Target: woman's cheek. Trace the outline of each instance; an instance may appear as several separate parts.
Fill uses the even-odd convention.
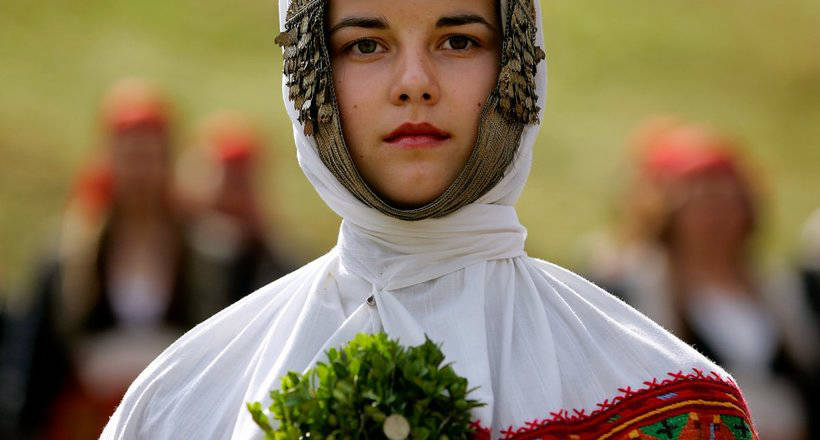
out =
[[[461,108],[480,108],[483,104],[496,84],[498,75],[498,69],[486,60],[478,60],[474,63],[469,63],[456,71],[444,76],[446,90],[455,90],[460,91],[459,98]]]
[[[369,103],[379,96],[379,82],[377,78],[362,69],[347,68],[342,70],[338,73],[335,85],[337,97],[339,104],[343,106],[345,110],[351,114],[367,115],[366,111],[373,106]]]

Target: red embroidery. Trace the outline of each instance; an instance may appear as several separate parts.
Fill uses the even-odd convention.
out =
[[[677,372],[668,374],[668,379],[644,382],[645,388],[635,390],[630,387],[619,389],[620,395],[596,405],[598,409],[588,413],[584,409],[562,410],[550,413],[547,419],[528,422],[522,427],[516,429],[511,426],[501,431],[504,440],[542,439],[547,440],[606,440],[656,439],[683,440],[709,438],[717,440],[749,440],[758,438],[751,423],[749,410],[736,384],[714,372],[708,375],[694,368],[692,373]],[[473,437],[478,440],[490,440],[491,431],[476,420],[471,426],[476,432]]]

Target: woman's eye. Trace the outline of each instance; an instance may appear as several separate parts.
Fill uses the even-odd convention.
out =
[[[474,41],[468,37],[461,35],[455,35],[457,36],[452,36],[446,39],[444,43],[444,49],[457,50],[465,50],[470,48],[476,45]]]
[[[379,44],[375,40],[365,39],[364,40],[360,40],[354,43],[351,47],[356,53],[361,54],[373,54],[379,49]]]

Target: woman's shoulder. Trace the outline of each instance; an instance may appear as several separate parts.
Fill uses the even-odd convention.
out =
[[[528,347],[549,346],[560,392],[555,400],[560,407],[545,411],[538,420],[528,420],[502,432],[508,438],[549,438],[571,434],[584,438],[655,438],[658,433],[670,432],[675,435],[661,438],[693,438],[714,431],[714,439],[751,439],[753,426],[743,396],[734,380],[725,370],[671,333],[619,299],[574,272],[555,264],[529,258],[529,280],[537,295],[516,295],[515,310],[522,310],[523,326],[528,327],[533,315],[547,324],[540,337],[524,338]],[[545,336],[550,340],[549,344],[541,343]],[[537,356],[529,348],[528,357]]]
[[[584,341],[566,341],[567,346],[582,344],[583,350],[601,350],[603,356],[618,352],[631,353],[628,358],[636,360],[657,376],[664,376],[668,373],[697,370],[717,374],[722,377],[730,377],[723,369],[711,360],[633,307],[581,276],[566,268],[542,260],[532,259],[532,265],[537,271],[536,277],[544,283],[549,294],[542,296],[545,307],[550,307],[561,318],[558,325],[574,325],[584,329],[582,333],[572,331]]]
[[[132,384],[105,429],[102,438],[109,439],[149,438],[163,439],[178,438],[180,433],[207,438],[229,437],[237,415],[242,408],[244,395],[255,366],[255,360],[264,348],[267,334],[286,309],[304,305],[306,298],[304,286],[313,282],[317,268],[327,264],[332,255],[328,254],[252,293],[198,325],[177,340],[153,361]]]

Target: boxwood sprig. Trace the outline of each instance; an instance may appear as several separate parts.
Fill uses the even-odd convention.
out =
[[[253,419],[265,433],[267,439],[283,440],[312,439],[340,440],[345,439],[455,439],[468,438],[472,435],[470,411],[485,404],[469,398],[468,380],[457,375],[450,364],[443,364],[444,356],[439,347],[429,339],[419,346],[405,348],[385,334],[368,335],[360,334],[341,349],[332,349],[326,352],[327,362],[321,362],[303,374],[290,372],[282,379],[281,388],[270,392],[272,401],[266,412],[260,402],[247,404]]]

